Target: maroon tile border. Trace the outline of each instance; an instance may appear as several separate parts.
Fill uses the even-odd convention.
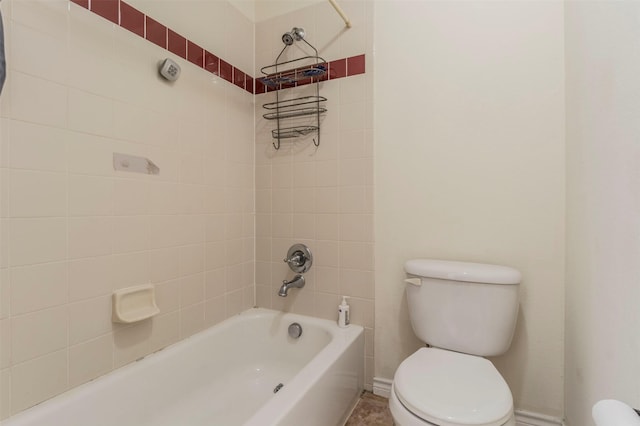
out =
[[[89,0],[70,0],[70,1],[83,7],[87,9],[89,9]]]
[[[168,28],[168,50],[173,53],[182,58],[185,59],[187,58],[187,42],[186,38]]]
[[[347,75],[349,76],[361,74],[365,74],[365,56],[364,54],[355,56],[347,58]]]
[[[204,57],[205,59],[204,49],[196,44],[188,40],[187,43],[187,60],[200,67],[204,69]]]
[[[146,15],[145,14],[146,24],[146,39],[155,44],[167,50],[167,27],[158,22]]]
[[[245,89],[245,73],[235,68],[233,70],[233,83],[237,86],[243,89]]]
[[[255,92],[255,79],[251,77],[248,74],[246,75],[245,90],[253,95]]]
[[[347,76],[347,64],[346,59],[340,59],[329,62],[329,80],[333,79],[342,78]]]
[[[130,31],[221,78],[252,94],[259,94],[287,88],[305,85],[323,81],[346,77],[365,73],[365,58],[364,54],[332,61],[324,65],[328,71],[323,76],[306,78],[293,83],[281,84],[277,86],[264,84],[263,78],[254,78],[215,55],[207,51],[195,43],[121,0],[68,0]]]
[[[90,10],[95,13],[104,18],[116,24],[119,24],[119,0],[92,0],[90,3]]]
[[[141,12],[126,3],[122,2],[120,4],[120,26],[144,38],[145,34],[145,15]]]
[[[219,76],[219,58],[215,55],[207,51],[205,51],[204,62],[204,69],[214,74]]]
[[[219,65],[219,76],[224,79],[228,81],[233,83],[233,66],[225,61],[221,59],[220,58]]]

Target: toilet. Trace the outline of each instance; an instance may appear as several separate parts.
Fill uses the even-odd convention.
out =
[[[512,394],[506,382],[490,361],[483,357],[505,354],[511,344],[518,312],[518,289],[521,278],[520,271],[505,266],[426,259],[406,261],[405,270],[408,275],[406,287],[409,314],[413,330],[417,337],[427,344],[405,359],[396,370],[389,399],[389,406],[396,426],[515,426]]]

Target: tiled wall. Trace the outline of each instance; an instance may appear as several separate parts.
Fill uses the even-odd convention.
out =
[[[1,419],[134,360],[254,305],[254,160],[253,95],[76,4],[63,0],[3,0],[0,4],[4,18],[9,74],[0,102],[0,412]],[[110,296],[114,289],[149,282],[155,283],[161,315],[143,323],[126,326],[111,323]],[[116,152],[148,157],[161,168],[158,176],[113,171],[112,154]],[[157,76],[158,61],[170,56],[182,66],[182,77],[171,85]],[[227,17],[228,31],[253,32],[253,23],[235,14]]]
[[[259,306],[306,314],[336,320],[340,295],[350,295],[352,322],[365,325],[366,353],[366,386],[371,388],[373,375],[373,332],[374,324],[373,203],[372,84],[371,63],[366,63],[366,73],[320,83],[320,94],[328,99],[326,104],[328,111],[322,120],[320,145],[317,149],[312,142],[313,135],[298,139],[283,139],[279,151],[273,148],[271,134],[275,122],[262,119],[262,104],[276,100],[274,92],[256,96],[256,301]],[[370,2],[356,1],[341,3],[355,26],[347,30],[328,2],[324,2],[256,24],[256,76],[260,67],[273,63],[282,48],[281,35],[295,26],[304,28],[307,34],[306,39],[318,48],[320,55],[328,61],[365,54],[367,62],[372,56]],[[314,265],[306,275],[307,283],[303,289],[292,289],[286,298],[278,297],[277,291],[284,279],[291,279],[294,275],[283,261],[289,247],[298,242],[308,244],[314,256]],[[279,91],[280,99],[315,94],[315,84]],[[297,43],[292,47],[289,59],[300,53]]]
[[[144,13],[126,2],[119,0],[69,0],[74,3],[91,11],[109,21],[120,26],[168,51],[217,76],[246,90],[250,93],[254,93],[254,85],[253,78],[232,64],[217,56],[182,34],[158,21],[148,14]],[[246,59],[252,56],[249,51],[242,59]],[[246,49],[236,49],[236,53],[241,51]],[[190,9],[186,15],[191,16]],[[220,10],[215,10],[219,16]],[[208,40],[203,35],[203,41]]]

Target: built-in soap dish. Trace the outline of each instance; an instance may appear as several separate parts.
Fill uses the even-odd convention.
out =
[[[120,323],[133,323],[147,319],[159,313],[160,311],[155,302],[155,290],[153,284],[147,284],[121,289],[114,292],[112,300],[112,321]]]

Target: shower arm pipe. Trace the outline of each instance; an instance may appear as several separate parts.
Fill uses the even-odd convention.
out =
[[[351,28],[352,26],[351,22],[346,14],[342,8],[337,4],[336,0],[328,0],[329,2],[344,21],[347,28]]]

